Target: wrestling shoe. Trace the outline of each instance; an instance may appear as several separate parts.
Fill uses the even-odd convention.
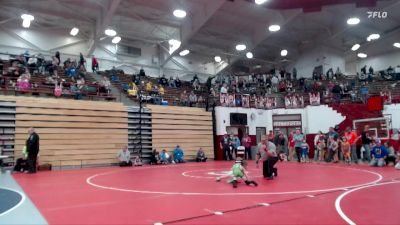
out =
[[[232,184],[233,188],[237,188],[237,181],[233,181]]]

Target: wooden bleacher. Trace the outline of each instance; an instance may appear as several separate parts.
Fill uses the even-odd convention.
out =
[[[40,137],[40,149],[39,164],[49,163],[56,167],[61,166],[81,166],[97,164],[110,164],[117,163],[116,154],[122,147],[128,144],[128,114],[125,106],[119,103],[83,101],[60,99],[39,98],[7,96],[0,96],[0,101],[16,102],[15,145],[14,155],[18,158],[28,136],[27,131],[30,126],[35,128]]]
[[[186,160],[194,160],[198,149],[202,147],[208,157],[213,159],[214,153],[212,120],[211,112],[207,112],[203,109],[197,108],[180,107],[172,106],[166,106],[148,105],[152,112],[152,137],[153,147],[160,151],[165,148],[170,153],[178,144],[184,151]]]

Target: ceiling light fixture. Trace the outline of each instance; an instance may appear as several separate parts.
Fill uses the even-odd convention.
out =
[[[79,33],[79,29],[75,27],[71,29],[70,34],[70,35],[75,36]]]
[[[23,20],[22,26],[25,28],[29,28],[30,26],[31,20],[32,22],[34,20],[34,16],[29,14],[22,14],[21,17]]]
[[[121,37],[119,36],[117,36],[113,38],[112,41],[113,44],[117,44],[121,41]]]
[[[284,50],[281,51],[281,56],[284,56],[282,57],[287,56],[288,52],[285,48]]]
[[[359,53],[356,55],[360,58],[366,58],[367,56],[367,54],[363,53]]]
[[[220,61],[221,63],[221,59],[222,60],[220,56],[215,56],[214,58],[215,62],[219,63]]]
[[[173,11],[173,15],[178,18],[182,18],[186,17],[187,14],[186,11],[179,9],[177,9]]]
[[[400,48],[400,43],[398,42],[397,42],[392,45],[395,47]]]
[[[246,49],[246,45],[242,44],[238,44],[237,46],[236,44],[236,50],[241,51],[245,50]]]
[[[191,52],[187,49],[184,50],[179,53],[180,56],[185,56],[189,54]]]
[[[353,51],[355,51],[359,49],[360,48],[360,44],[354,44],[351,49]]]
[[[369,41],[376,40],[380,38],[380,35],[375,33],[376,34],[371,34],[367,37],[367,41]]]
[[[274,32],[276,32],[280,30],[280,26],[278,25],[271,25],[270,27],[269,25],[269,29],[268,27],[269,31]]]
[[[356,25],[360,23],[360,19],[356,17],[351,17],[353,18],[349,18],[347,21],[347,24],[350,25]]]
[[[260,5],[264,3],[268,1],[266,0],[255,0],[255,3],[259,5]]]
[[[112,29],[106,29],[104,33],[106,34],[104,35],[111,36],[112,36],[112,37],[116,35],[118,33],[114,30]]]
[[[252,52],[247,52],[246,55],[246,57],[250,59],[254,57],[253,56]]]

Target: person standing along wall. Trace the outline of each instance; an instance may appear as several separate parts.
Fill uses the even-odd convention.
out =
[[[36,173],[37,163],[37,156],[39,152],[39,135],[36,133],[34,128],[32,126],[28,131],[29,135],[28,139],[26,141],[26,148],[28,153],[27,162],[28,166],[28,170],[27,173]]]

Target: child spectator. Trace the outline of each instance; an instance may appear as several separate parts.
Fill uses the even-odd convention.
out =
[[[184,155],[183,151],[178,144],[175,149],[173,151],[174,162],[177,163],[182,163],[186,162],[184,160]]]
[[[129,151],[127,146],[124,146],[124,148],[118,152],[117,156],[119,160],[119,166],[121,167],[132,166],[132,162],[130,156],[130,151]]]
[[[203,150],[201,149],[203,148],[200,148],[197,153],[196,158],[196,162],[206,162],[207,158]]]
[[[303,162],[309,162],[309,159],[308,155],[309,151],[309,146],[305,139],[304,139],[302,144],[301,147],[302,151],[301,160]]]
[[[351,162],[350,151],[350,144],[346,137],[343,137],[341,145],[341,148],[342,150],[345,163],[346,163],[350,164]]]

